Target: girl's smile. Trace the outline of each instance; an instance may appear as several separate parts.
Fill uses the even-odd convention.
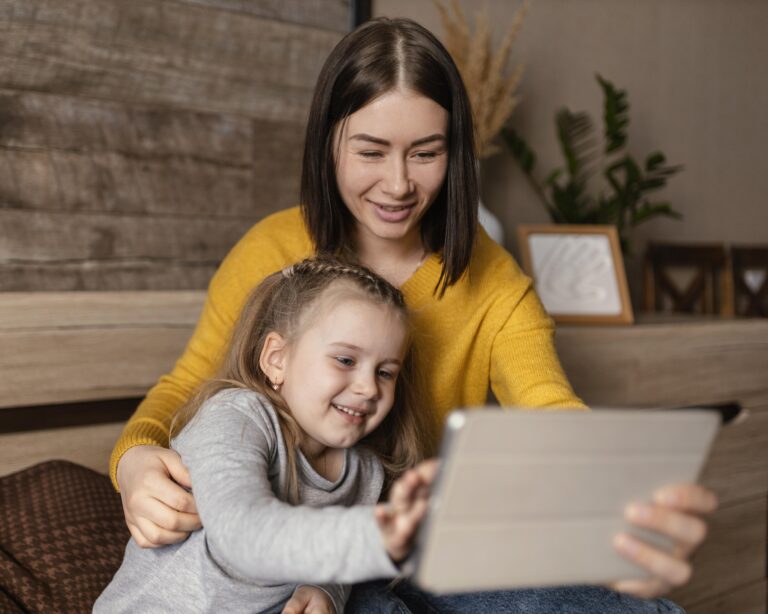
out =
[[[397,379],[406,348],[407,332],[402,316],[393,309],[355,296],[354,291],[339,284],[331,288],[317,300],[311,312],[305,314],[297,338],[290,341],[270,359],[271,366],[279,369],[282,386],[280,393],[303,432],[301,449],[311,461],[331,449],[351,447],[381,424],[393,406]]]

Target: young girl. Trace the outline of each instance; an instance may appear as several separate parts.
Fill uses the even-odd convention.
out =
[[[331,601],[338,614],[343,611],[347,590],[340,584],[397,575],[395,563],[407,554],[411,537],[426,507],[425,489],[434,474],[434,464],[424,463],[395,483],[389,506],[376,505],[383,487],[423,458],[423,441],[430,439],[428,416],[414,405],[407,380],[410,360],[408,319],[402,293],[364,268],[329,259],[305,260],[269,277],[252,293],[234,330],[219,375],[205,383],[174,420],[172,445],[189,469],[192,486],[204,527],[179,544],[156,550],[141,549],[132,538],[127,547],[122,566],[95,605],[95,612],[280,612],[301,582],[321,585],[303,587],[296,600]]]

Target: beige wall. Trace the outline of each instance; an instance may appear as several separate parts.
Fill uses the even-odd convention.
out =
[[[521,87],[522,101],[512,121],[539,154],[539,170],[542,175],[561,163],[552,120],[558,107],[589,111],[600,128],[601,94],[593,76],[596,71],[630,93],[630,150],[639,158],[658,148],[666,153],[670,162],[686,165],[662,194],[686,217],[681,221],[663,219],[641,226],[637,236],[640,247],[644,238],[687,241],[721,241],[737,243],[768,243],[768,12],[766,0],[534,0],[515,49],[527,66]],[[488,205],[504,222],[508,247],[514,248],[513,234],[516,223],[548,221],[510,157],[504,154],[486,163],[484,195]],[[431,0],[375,0],[374,15],[410,16],[442,36],[442,27]],[[519,0],[488,0],[489,9],[500,38]],[[462,1],[468,12],[485,3]]]

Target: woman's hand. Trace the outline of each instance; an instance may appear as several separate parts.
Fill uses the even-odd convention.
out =
[[[335,607],[329,595],[323,590],[316,586],[308,585],[301,585],[295,591],[282,610],[282,614],[335,614]]]
[[[431,485],[437,473],[438,460],[430,459],[405,472],[392,486],[388,504],[378,504],[375,509],[375,517],[378,523],[386,549],[393,561],[398,562],[404,559],[411,550],[413,538],[420,522],[427,511]]]
[[[190,477],[177,452],[162,447],[141,445],[131,448],[121,456],[117,469],[117,478],[127,525],[134,540],[143,548],[151,548],[179,542],[187,538],[190,532],[202,527],[192,494],[182,487],[191,488]]]
[[[709,490],[695,484],[681,484],[663,488],[655,493],[653,504],[631,504],[625,512],[626,519],[638,527],[650,529],[671,538],[674,545],[671,552],[665,552],[625,533],[617,534],[614,545],[622,555],[650,571],[653,577],[647,579],[619,581],[610,586],[615,590],[629,593],[642,598],[653,598],[669,592],[672,588],[682,586],[688,582],[693,571],[688,558],[704,540],[707,532],[707,524],[699,517],[714,512],[718,505],[716,496]]]

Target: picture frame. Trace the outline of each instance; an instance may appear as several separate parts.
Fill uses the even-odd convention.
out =
[[[536,290],[550,316],[558,323],[591,324],[632,324],[634,319],[617,231],[613,225],[519,225],[517,230],[523,268],[533,278]]]

